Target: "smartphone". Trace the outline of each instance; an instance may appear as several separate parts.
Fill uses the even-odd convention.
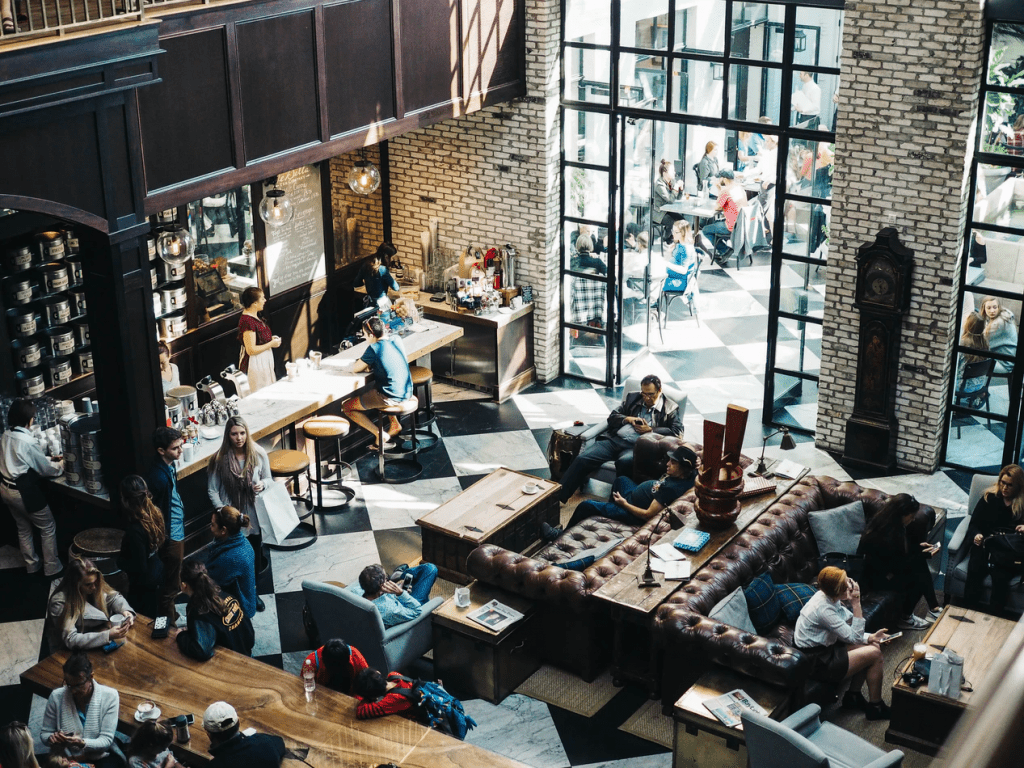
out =
[[[881,641],[882,645],[888,643],[902,636],[904,632],[899,631],[892,634],[884,636]]]
[[[123,645],[123,642],[111,641],[102,647],[103,652],[108,654],[116,650]]]

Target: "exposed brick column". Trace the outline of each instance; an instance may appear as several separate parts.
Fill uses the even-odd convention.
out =
[[[911,307],[904,319],[896,408],[899,429],[897,459],[900,466],[928,472],[937,468],[943,438],[942,421],[947,408],[952,346],[957,336],[954,327],[969,178],[984,52],[984,21],[979,0],[848,0],[846,7],[827,282],[816,442],[819,447],[842,452],[847,418],[851,415],[854,399],[859,313],[853,305],[856,249],[887,225],[887,215],[894,213],[902,242],[915,251]]]
[[[460,250],[469,245],[488,247],[513,243],[519,254],[517,283],[534,286],[535,357],[538,380],[547,381],[559,374],[558,318],[559,306],[558,236],[560,119],[558,115],[560,0],[525,0],[527,96],[400,136],[389,141],[393,239],[408,264],[418,264],[422,232],[428,228],[430,219],[438,218],[440,246]]]

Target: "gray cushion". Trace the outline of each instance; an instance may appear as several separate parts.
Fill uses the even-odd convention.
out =
[[[847,554],[856,554],[860,540],[865,528],[865,516],[862,502],[859,500],[836,508],[810,513],[807,517],[820,554],[835,552]]]
[[[749,614],[746,598],[741,587],[738,587],[714,606],[709,613],[709,617],[752,634],[758,635]]]

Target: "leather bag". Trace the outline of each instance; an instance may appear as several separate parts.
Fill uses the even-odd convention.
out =
[[[830,566],[838,567],[846,571],[848,577],[856,581],[860,581],[864,575],[866,559],[864,555],[854,554],[847,554],[839,552],[830,552],[819,556],[818,563],[818,571],[825,567]]]
[[[1024,574],[1024,535],[1011,530],[1009,531],[998,531],[984,541],[984,546],[988,554],[989,562],[992,566]]]

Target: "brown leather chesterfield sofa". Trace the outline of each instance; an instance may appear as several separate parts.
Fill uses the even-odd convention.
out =
[[[657,611],[654,624],[655,640],[663,650],[662,704],[669,709],[695,678],[695,674],[710,660],[770,683],[792,688],[802,687],[809,669],[810,659],[793,645],[793,627],[783,620],[763,635],[752,635],[707,617],[710,609],[739,586],[745,586],[764,571],[769,573],[775,583],[801,582],[811,583],[816,579],[818,550],[808,522],[809,512],[833,508],[859,499],[863,502],[866,519],[870,519],[888,498],[887,494],[829,477],[806,476],[698,571],[694,578],[672,595]],[[894,626],[901,608],[899,595],[894,592],[875,592],[862,595],[862,607],[869,630]],[[922,504],[917,517],[911,524],[925,541],[935,522],[935,509]]]

